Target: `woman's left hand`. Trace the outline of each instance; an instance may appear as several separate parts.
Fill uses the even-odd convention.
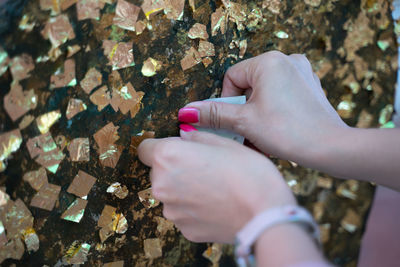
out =
[[[164,217],[172,221],[187,239],[196,242],[216,242],[233,243],[236,233],[253,217],[267,208],[297,203],[281,175],[272,162],[262,155],[231,140],[207,133],[181,131],[181,138],[147,139],[142,142],[138,149],[139,157],[142,162],[152,168],[150,173],[152,184],[152,192],[155,198],[164,203],[163,210]]]

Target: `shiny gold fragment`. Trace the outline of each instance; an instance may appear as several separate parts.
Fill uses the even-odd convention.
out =
[[[6,72],[9,66],[10,60],[8,56],[8,54],[0,45],[0,77]]]
[[[212,36],[218,35],[216,34],[218,33],[216,32],[221,31],[222,34],[225,34],[227,26],[227,18],[228,18],[223,7],[222,6],[216,10],[211,16],[211,26]]]
[[[40,189],[32,199],[30,204],[31,206],[43,209],[50,211],[53,209],[55,204],[58,199],[59,191],[60,193],[61,188],[60,186],[48,183],[40,188]]]
[[[35,67],[32,57],[29,55],[24,53],[20,55],[13,58],[12,59],[10,63],[10,70],[13,77],[14,81],[19,81],[27,78],[30,77],[30,73]]]
[[[58,47],[66,42],[75,38],[75,34],[71,24],[70,25],[69,19],[67,15],[62,14],[55,17],[50,17],[41,33],[44,38],[49,40],[54,48]]]
[[[243,5],[238,3],[235,3],[229,0],[222,0],[223,4],[226,9],[229,19],[230,20],[236,23],[237,27],[239,31],[244,29],[244,22],[246,22],[247,14],[247,5]]]
[[[68,146],[68,150],[70,155],[71,161],[75,162],[80,161],[78,162],[89,161],[90,159],[90,153],[89,138],[74,138]]]
[[[192,39],[200,39],[207,40],[209,36],[207,32],[207,30],[206,25],[201,24],[199,23],[195,23],[191,28],[188,33],[188,37]]]
[[[40,8],[43,10],[50,10],[51,12],[50,14],[53,16],[58,15],[60,12],[60,0],[40,0]]]
[[[31,187],[37,191],[39,191],[43,185],[44,187],[48,182],[47,174],[45,168],[42,167],[35,171],[32,171],[28,172],[23,176],[23,180],[31,185]]]
[[[69,86],[75,86],[76,84],[75,67],[75,63],[74,59],[69,59],[65,61],[63,66],[58,69],[57,70],[51,77],[50,80],[50,89],[52,89]]]
[[[157,230],[159,234],[160,232],[160,236],[164,236],[168,233],[166,232],[173,231],[174,229],[174,223],[162,217],[156,216],[155,219],[157,222]]]
[[[75,195],[81,198],[86,198],[91,189],[95,183],[96,182],[96,178],[90,175],[83,171],[79,170],[78,174],[75,177],[70,185],[67,190],[67,192]]]
[[[106,1],[102,0],[78,0],[77,5],[76,3],[77,16],[78,20],[92,19],[99,20],[100,16],[100,12],[104,7]]]
[[[142,106],[141,101],[145,93],[141,91],[136,91],[130,82],[124,86],[120,87],[113,87],[112,96],[110,103],[116,113],[119,110],[124,114],[128,113],[130,110],[131,118],[134,118]]]
[[[77,265],[84,264],[87,260],[87,256],[91,246],[87,243],[82,243],[80,244],[76,239],[71,245],[66,252],[62,259],[63,264],[68,265]]]
[[[117,4],[115,18],[114,16],[113,22],[114,24],[123,29],[131,31],[135,31],[135,27],[141,8],[135,5],[123,0],[118,0]]]
[[[145,257],[149,259],[153,259],[158,258],[162,256],[162,251],[160,239],[156,238],[150,238],[145,240],[144,241],[144,247]]]
[[[353,233],[360,227],[361,223],[361,219],[359,215],[352,209],[348,209],[344,217],[341,221],[340,223],[343,228],[347,231],[351,233]]]
[[[199,42],[199,46],[198,50],[200,57],[208,57],[215,56],[215,49],[213,44],[207,41],[200,40],[202,41]]]
[[[94,68],[90,68],[92,69],[89,69],[84,78],[80,83],[80,85],[87,94],[90,94],[93,89],[102,84],[102,74]]]
[[[213,264],[213,266],[217,266],[220,259],[222,255],[222,249],[223,245],[222,244],[214,243],[210,246],[203,252],[202,256],[206,258],[212,262]]]
[[[87,200],[79,198],[78,198],[73,202],[72,202],[70,206],[67,209],[61,216],[61,218],[65,220],[74,222],[79,223],[81,220],[84,214],[85,209],[87,205]]]
[[[102,46],[104,50],[104,55],[107,56],[107,57],[109,61],[108,65],[111,65],[113,70],[116,70],[133,66],[135,65],[134,60],[133,50],[132,48],[133,44],[132,42],[124,43],[126,42],[121,42],[119,43],[115,41],[109,40],[104,40]]]
[[[79,113],[87,109],[86,103],[85,105],[82,100],[73,98],[69,100],[66,112],[66,116],[68,120],[69,120]]]
[[[117,182],[115,182],[108,187],[106,191],[108,193],[110,193],[120,199],[123,199],[127,197],[129,193],[129,191],[125,185],[121,186],[121,184]]]
[[[164,14],[166,14],[166,16],[168,19],[177,20],[182,20],[183,18],[184,10],[185,0],[164,0],[165,4]]]
[[[12,153],[18,150],[22,142],[22,137],[20,132],[19,129],[15,130],[0,134],[0,172],[5,170],[6,166],[4,162]]]
[[[5,110],[12,120],[15,121],[21,117],[29,111],[35,109],[37,105],[37,100],[38,102],[37,96],[32,89],[28,91],[24,91],[18,82],[15,81],[11,83],[11,87],[9,93],[5,95],[3,100]]]
[[[145,14],[146,18],[148,19],[153,15],[161,11],[165,8],[165,5],[164,0],[144,0],[142,5],[141,6],[142,9]]]
[[[68,51],[67,58],[71,57],[77,53],[81,50],[81,47],[78,45],[71,45],[73,46],[68,46],[67,49]]]
[[[214,63],[213,62],[212,58],[208,57],[206,57],[202,59],[202,62],[206,69],[210,64]]]
[[[39,248],[39,240],[38,236],[33,228],[29,228],[23,231],[22,232],[22,237],[25,243],[27,249],[29,253],[34,252],[36,252]]]
[[[241,58],[241,60],[244,56],[246,52],[247,48],[247,40],[245,39],[246,40],[241,40],[239,43],[239,58]]]
[[[147,23],[145,21],[141,20],[139,21],[137,21],[135,28],[137,36],[138,35],[140,35],[146,28],[147,27]]]
[[[146,209],[148,209],[156,207],[161,203],[153,197],[151,190],[151,188],[148,188],[148,189],[138,192],[138,196],[140,201]]]
[[[193,67],[201,62],[201,57],[198,51],[193,47],[191,47],[190,50],[187,51],[185,57],[180,61],[182,69],[184,71]]]
[[[143,75],[147,77],[151,77],[155,75],[157,71],[161,70],[162,62],[156,60],[150,57],[143,63],[142,71],[141,69],[141,71]]]
[[[44,134],[48,132],[51,126],[61,118],[61,113],[59,110],[55,110],[42,115],[36,118],[36,123],[39,130],[42,134]]]
[[[97,105],[98,111],[100,111],[110,104],[111,98],[111,96],[108,90],[107,86],[102,86],[102,87],[95,91],[90,97],[91,102],[96,105]]]

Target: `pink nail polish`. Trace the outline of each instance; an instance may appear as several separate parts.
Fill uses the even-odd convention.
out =
[[[183,130],[184,132],[199,131],[196,128],[191,125],[187,124],[180,124],[179,126],[181,130]]]
[[[179,110],[178,115],[178,119],[180,122],[189,123],[195,123],[199,122],[199,110],[195,108],[186,107]]]

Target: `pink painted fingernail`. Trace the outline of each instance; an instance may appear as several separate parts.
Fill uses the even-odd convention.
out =
[[[189,123],[195,123],[199,122],[199,110],[195,108],[186,107],[179,110],[178,115],[178,119],[180,122]]]
[[[187,124],[180,124],[179,126],[181,130],[183,130],[184,132],[199,131],[196,128],[191,125]]]

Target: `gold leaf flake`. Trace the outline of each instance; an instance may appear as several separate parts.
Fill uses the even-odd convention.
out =
[[[102,84],[102,74],[94,68],[90,68],[92,69],[89,69],[84,78],[80,83],[81,86],[86,93],[89,94],[93,89]]]
[[[97,105],[98,111],[100,111],[110,104],[111,99],[111,95],[110,94],[107,90],[108,90],[107,86],[102,86],[102,87],[95,91],[90,97],[91,102],[96,105]]]
[[[162,251],[160,239],[156,238],[150,238],[145,240],[144,241],[144,247],[145,257],[149,259],[153,259],[158,258],[162,256]]]
[[[15,81],[11,83],[11,87],[9,93],[4,96],[4,108],[12,120],[15,121],[21,117],[29,111],[35,109],[37,105],[37,100],[38,102],[37,96],[32,89],[28,91],[23,91],[22,87],[20,86],[18,82]]]
[[[65,220],[74,222],[79,223],[81,220],[84,214],[85,209],[87,205],[87,200],[79,198],[78,198],[73,202],[72,202],[70,206],[67,209],[61,216],[61,218]]]
[[[51,126],[61,118],[61,113],[59,110],[55,110],[42,115],[36,118],[36,123],[39,130],[42,134],[44,134],[48,132]]]
[[[190,50],[187,51],[185,57],[180,61],[182,69],[184,71],[193,67],[201,62],[201,58],[199,52],[193,47],[191,47]]]
[[[113,23],[119,27],[123,29],[131,31],[135,31],[135,27],[141,8],[135,5],[123,0],[118,0],[116,10],[116,14],[113,20]]]
[[[87,243],[82,243],[80,244],[76,239],[71,245],[66,252],[61,261],[65,264],[71,265],[75,265],[84,264],[87,260],[87,256],[91,246]]]
[[[27,54],[22,54],[13,58],[12,59],[10,63],[10,70],[13,77],[14,81],[19,81],[27,78],[30,77],[30,73],[35,67],[33,60],[31,56]]]
[[[44,186],[48,183],[47,174],[45,168],[42,167],[35,171],[32,171],[28,172],[23,176],[23,180],[31,185],[31,187],[37,191],[39,191],[40,190],[42,186]]]
[[[89,138],[74,138],[68,146],[68,150],[70,155],[71,161],[76,162],[90,161],[90,153]]]
[[[83,171],[79,170],[78,174],[75,177],[70,185],[67,190],[67,192],[75,195],[81,198],[82,198],[86,197],[95,183],[96,182],[96,178],[90,175]]]
[[[129,193],[129,192],[126,186],[125,185],[121,186],[121,184],[117,182],[115,182],[108,187],[106,191],[108,193],[112,193],[110,194],[114,195],[120,199],[123,199],[127,197]]]
[[[209,36],[207,32],[207,29],[205,25],[199,23],[195,23],[191,28],[188,33],[188,37],[192,39],[200,39],[207,40]]]
[[[50,80],[50,89],[58,88],[62,87],[71,86],[75,86],[76,84],[75,67],[75,63],[74,59],[69,59],[65,61],[63,66],[58,69],[57,70],[51,77]]]
[[[142,5],[141,6],[142,9],[145,14],[146,18],[148,19],[153,15],[161,11],[165,8],[165,5],[164,0],[144,0]]]
[[[147,77],[151,77],[155,75],[157,71],[161,69],[162,63],[162,62],[156,60],[150,57],[143,63],[142,71],[141,69],[141,71],[143,75]]]
[[[82,48],[78,45],[71,45],[73,46],[68,46],[67,49],[68,51],[67,58],[71,57],[75,54],[79,52],[81,49]]]
[[[67,15],[62,14],[56,17],[50,17],[44,28],[41,32],[42,36],[46,39],[49,39],[53,47],[54,48],[58,47],[66,42],[75,38],[75,34],[73,29],[70,23]]]
[[[164,14],[166,14],[166,17],[169,19],[178,20],[182,20],[183,18],[184,10],[185,0],[164,0],[165,4]]]
[[[7,159],[8,159],[11,154],[12,153],[18,150],[22,142],[22,137],[20,131],[17,129],[15,130],[0,134],[0,172],[5,170],[6,166],[4,162],[3,161]]]
[[[199,42],[199,46],[198,50],[200,57],[208,57],[215,56],[215,49],[213,44],[207,41],[200,40],[202,41]]]
[[[30,204],[31,206],[43,209],[50,211],[52,210],[55,204],[58,199],[58,196],[61,189],[61,187],[57,185],[51,184],[48,183],[40,188],[40,189],[32,199]]]
[[[124,42],[118,42],[110,40],[104,40],[102,46],[104,50],[104,55],[106,55],[107,56],[109,61],[108,65],[111,65],[113,70],[116,70],[133,66],[135,65],[134,60],[133,50],[132,47],[133,43],[131,42],[126,43]]]
[[[39,248],[39,239],[34,229],[32,228],[28,228],[22,232],[22,236],[26,246],[29,253],[32,252],[36,252]]]
[[[161,203],[153,197],[151,190],[151,188],[148,188],[148,189],[138,192],[138,196],[140,201],[146,209],[148,209],[156,207]]]
[[[222,249],[223,245],[222,244],[214,243],[210,246],[204,251],[202,255],[213,263],[213,266],[217,266],[220,259],[222,255]]]
[[[227,16],[223,7],[222,6],[216,10],[211,16],[211,26],[212,36],[215,36],[217,33],[219,29],[223,35],[224,33],[225,35],[227,24]]]
[[[73,98],[69,100],[66,112],[66,116],[68,120],[69,120],[79,113],[87,109],[86,103],[85,105],[82,100]]]

